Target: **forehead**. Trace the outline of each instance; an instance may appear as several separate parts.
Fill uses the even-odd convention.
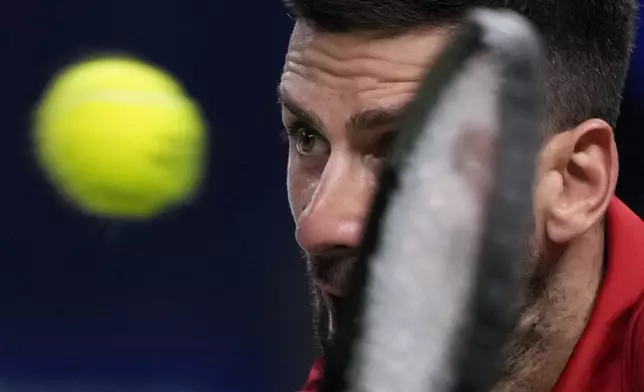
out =
[[[336,117],[342,112],[359,111],[382,107],[390,107],[402,105],[411,99],[419,81],[424,75],[429,65],[441,51],[448,38],[450,29],[446,28],[430,28],[420,29],[400,35],[385,38],[366,33],[332,33],[317,31],[303,21],[297,21],[291,36],[280,85],[280,93],[286,95],[300,106],[322,112],[321,117],[333,112]]]

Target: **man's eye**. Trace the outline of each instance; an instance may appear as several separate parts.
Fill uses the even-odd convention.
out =
[[[316,131],[308,129],[305,127],[298,127],[289,131],[289,135],[292,139],[298,152],[302,155],[308,156],[313,155],[328,155],[330,152],[330,145],[326,139]]]

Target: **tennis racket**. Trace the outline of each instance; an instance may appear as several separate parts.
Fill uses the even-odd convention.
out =
[[[431,69],[408,108],[382,174],[380,188],[376,195],[348,295],[340,312],[335,338],[325,354],[325,375],[320,392],[380,392],[489,391],[497,381],[503,364],[502,348],[518,319],[517,294],[526,229],[531,219],[531,192],[536,159],[540,144],[543,53],[540,39],[530,23],[511,11],[478,9],[470,13],[465,23]]]

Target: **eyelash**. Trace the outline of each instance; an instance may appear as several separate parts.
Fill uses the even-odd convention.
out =
[[[280,139],[283,143],[287,143],[289,142],[289,138],[293,135],[294,131],[293,129],[289,127],[285,127],[284,129],[283,127],[280,133]]]
[[[282,129],[281,138],[283,142],[288,143],[290,138],[294,136],[301,130],[305,130],[308,132],[315,133],[316,131],[310,129],[310,127],[306,124],[301,122],[297,122]]]
[[[319,133],[313,129],[306,123],[298,121],[288,126],[283,128],[280,137],[283,143],[289,144],[292,139],[290,138],[296,137],[298,133],[303,132],[319,135]],[[385,156],[390,149],[395,140],[399,133],[397,130],[392,130],[383,135],[382,141],[381,139],[378,145],[382,146],[382,151],[379,152],[378,156]]]

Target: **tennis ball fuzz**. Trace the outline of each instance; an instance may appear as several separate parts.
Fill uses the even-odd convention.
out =
[[[206,152],[206,128],[199,109],[176,80],[163,70],[133,58],[113,57],[90,60],[75,64],[59,73],[47,88],[35,115],[34,141],[37,160],[48,178],[61,195],[81,210],[92,215],[116,219],[144,219],[151,218],[178,204],[185,202],[197,191],[203,178]]]

